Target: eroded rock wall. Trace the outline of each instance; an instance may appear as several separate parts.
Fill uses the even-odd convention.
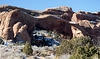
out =
[[[16,9],[14,10],[13,10],[9,12],[5,12],[5,11],[0,13],[1,16],[0,17],[1,24],[0,25],[0,37],[1,35],[4,39],[9,40],[14,40],[12,39],[16,38],[16,35],[17,35],[17,38],[20,38],[19,40],[26,41],[30,41],[28,42],[32,41],[30,39],[30,35],[29,34],[34,30],[35,24],[36,22],[37,24],[37,19],[36,19],[28,14],[27,14],[24,12],[17,9]],[[17,40],[18,40],[18,39],[15,39]],[[31,38],[32,40],[32,37]]]
[[[78,35],[78,37],[83,36],[89,36],[95,40],[98,38],[96,37],[100,37],[100,31],[99,33],[100,27],[100,17],[98,13],[96,14],[82,11],[80,11],[75,13],[74,13],[71,19],[71,21],[76,23],[78,25],[74,25],[74,23],[71,28],[72,28],[73,37],[77,37]]]
[[[51,8],[47,9],[44,11],[40,11],[30,10],[22,8],[6,5],[3,5],[1,6],[0,7],[0,37],[1,35],[4,39],[8,40],[12,39],[11,40],[15,39],[13,40],[18,41],[23,41],[27,42],[25,41],[31,42],[33,35],[32,31],[33,32],[37,23],[38,25],[42,26],[45,29],[49,31],[50,30],[57,30],[58,33],[62,33],[65,36],[76,37],[85,36],[89,36],[93,38],[99,37],[100,31],[99,33],[100,27],[100,12],[93,13],[81,11],[75,12],[72,11],[72,8],[68,7],[63,7]],[[35,16],[29,15],[32,13],[38,14],[38,17],[37,15]]]
[[[65,19],[63,19],[56,15],[56,16],[52,14],[50,16],[49,13],[47,17],[45,13],[41,18],[41,16],[37,17],[35,17],[29,14],[30,12],[30,10],[26,10],[22,8],[10,6],[8,5],[3,5],[5,6],[0,6],[0,37],[1,35],[4,39],[8,40],[12,40],[14,39],[16,41],[22,41],[27,42],[25,41],[31,42],[33,35],[32,31],[33,32],[35,28],[35,25],[38,23],[44,28],[47,30],[57,30],[58,33],[62,33],[63,31],[63,35],[67,36],[71,36],[72,38],[71,25],[67,22],[63,20]],[[68,9],[64,10],[61,10],[61,7],[59,10],[59,8],[54,12],[58,13],[65,12],[67,13],[68,12],[72,12],[72,9],[67,7],[66,8]]]

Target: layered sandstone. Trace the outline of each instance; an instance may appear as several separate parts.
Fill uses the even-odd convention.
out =
[[[73,25],[71,26],[73,35],[73,37],[87,36],[89,36],[95,40],[100,36],[99,33],[100,35],[99,29],[100,31],[100,16],[96,15],[92,14],[94,13],[89,13],[88,11],[88,13],[81,11],[74,13],[72,17],[71,21],[77,23],[77,25]]]
[[[72,38],[71,25],[69,23],[60,18],[56,16],[49,15],[45,15],[37,17],[38,19],[38,23],[42,26],[44,26],[42,27],[49,31],[50,30],[57,30],[58,33],[62,33],[62,31],[64,35],[67,36],[71,36]]]
[[[72,8],[63,6],[62,7],[50,8],[49,8],[42,12],[42,14],[49,14],[56,15],[61,18],[66,19],[64,20],[70,21],[72,16],[74,12],[73,13]]]
[[[63,7],[49,8],[44,11],[39,12],[41,11],[30,10],[18,7],[6,5],[1,5],[0,8],[0,37],[1,35],[4,39],[9,40],[21,41],[19,40],[26,42],[26,41],[31,42],[33,35],[33,33],[32,33],[35,29],[35,27],[47,30],[47,31],[51,30],[55,30],[59,33],[64,35],[65,36],[76,37],[85,36],[89,36],[93,38],[99,37],[100,31],[99,33],[100,27],[100,12],[93,13],[81,11],[75,12],[74,13],[70,7]],[[32,16],[31,13],[36,14],[36,16]]]
[[[32,13],[33,13],[33,11],[24,9],[22,8],[11,6],[7,5],[3,5],[1,6],[0,7],[0,23],[1,21],[0,26],[0,37],[1,35],[4,39],[8,40],[21,41],[27,42],[25,41],[31,42],[33,36],[32,32],[33,32],[37,24],[39,24],[39,26],[43,26],[41,27],[49,31],[50,30],[57,30],[58,33],[64,33],[62,34],[66,36],[70,36],[72,37],[71,26],[67,21],[66,23],[65,19],[63,19],[56,15],[51,14],[50,16],[49,14],[47,15],[45,14],[41,16],[41,15],[37,17],[35,17],[29,14]],[[59,8],[55,9],[57,11],[54,11],[58,13],[63,12],[65,15],[64,11],[65,12],[73,12],[71,8],[65,7],[62,8],[61,6],[59,10]],[[68,16],[70,16],[69,19],[72,17],[69,15],[66,14]],[[40,13],[38,12],[37,12],[38,14]],[[36,15],[36,10],[35,13]],[[43,13],[42,11],[41,13]],[[63,15],[62,13],[61,15]],[[65,9],[67,10],[64,10]]]
[[[24,12],[17,9],[13,10],[9,12],[5,12],[5,11],[0,13],[1,17],[0,15],[0,20],[1,24],[0,25],[0,37],[1,35],[4,39],[9,40],[16,38],[16,35],[20,35],[18,36],[21,37],[20,39],[24,38],[23,41],[31,41],[30,38],[30,36],[32,39],[32,36],[31,36],[30,35],[34,29],[35,25],[35,24],[37,21],[37,19],[29,15]],[[18,23],[19,22],[21,23]]]

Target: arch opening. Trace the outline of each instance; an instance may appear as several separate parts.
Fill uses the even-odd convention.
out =
[[[60,45],[60,43],[55,41],[54,36],[53,38],[54,34],[55,33],[50,33],[50,31],[46,30],[43,26],[38,23],[35,25],[35,30],[33,32],[33,40],[32,38],[31,43],[32,45],[43,46],[51,46],[55,44],[58,45]],[[50,36],[48,35],[52,35],[52,37]]]

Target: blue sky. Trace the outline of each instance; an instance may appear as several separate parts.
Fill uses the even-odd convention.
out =
[[[45,8],[49,8],[63,6],[71,7],[74,12],[80,11],[93,12],[100,11],[100,0],[0,0],[0,5],[10,5],[24,8],[34,10],[40,10],[41,11],[47,9]]]

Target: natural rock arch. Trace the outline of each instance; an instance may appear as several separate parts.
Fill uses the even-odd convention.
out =
[[[33,38],[33,32],[32,34],[33,30],[34,32],[35,26],[40,25],[40,28],[42,25],[42,28],[49,31],[50,30],[54,30],[54,29],[58,31],[56,32],[62,33],[60,32],[65,32],[64,35],[67,35],[68,32],[68,36],[72,36],[71,27],[71,25],[67,22],[63,20],[59,17],[52,15],[47,15],[45,14],[41,16],[37,17],[31,16],[28,12],[28,11],[31,12],[32,12],[32,11],[19,8],[10,6],[6,7],[8,6],[3,6],[6,8],[4,9],[3,10],[3,7],[0,7],[1,8],[0,15],[0,37],[1,35],[4,39],[9,40],[13,40],[14,38],[16,42],[17,41],[21,40],[27,42],[25,41],[31,42],[32,36]],[[9,10],[9,8],[13,10],[8,11],[6,10],[4,10],[6,9],[8,8]]]

